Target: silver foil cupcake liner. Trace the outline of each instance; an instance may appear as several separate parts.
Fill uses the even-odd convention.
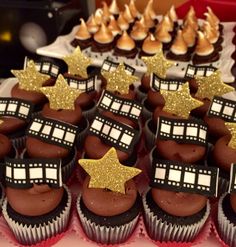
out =
[[[23,137],[12,138],[11,141],[14,146],[18,149],[21,149],[25,147],[26,141],[26,136],[21,136]]]
[[[93,119],[95,114],[97,110],[96,104],[94,101],[94,105],[91,109],[85,110],[82,111],[82,116],[83,116],[90,121]]]
[[[140,90],[139,86],[137,86],[135,92],[136,90],[136,97],[139,102],[142,102],[143,99],[147,97],[147,93],[144,93],[144,92]]]
[[[139,217],[139,215],[138,215],[130,222],[121,226],[114,227],[110,227],[99,225],[86,218],[81,210],[80,204],[81,196],[82,195],[79,195],[77,201],[76,208],[77,206],[77,212],[83,229],[88,238],[98,243],[109,245],[107,244],[117,244],[125,242],[132,234],[134,231],[137,225]]]
[[[86,123],[86,127],[81,131],[77,134],[76,140],[76,144],[78,147],[82,146],[86,137],[89,127],[89,121],[86,117],[85,119]]]
[[[151,118],[152,118],[153,112],[152,112],[145,107],[145,104],[144,104],[147,99],[148,98],[144,98],[142,101],[143,108],[142,111],[142,116],[144,120],[145,121]]]
[[[4,200],[5,194],[4,188],[2,184],[0,182],[0,189],[1,193],[0,200],[0,211],[2,209],[2,205]]]
[[[220,198],[218,204],[218,215],[217,219],[218,227],[218,232],[223,241],[232,247],[236,247],[236,225],[235,225],[229,221],[229,220],[224,213],[222,205],[227,193],[224,193]]]
[[[150,150],[155,146],[156,138],[155,134],[152,132],[149,126],[152,120],[151,118],[149,119],[145,122],[144,131],[144,136],[147,149]]]
[[[63,211],[58,215],[51,221],[43,223],[44,224],[34,225],[28,225],[21,224],[17,222],[8,215],[7,210],[7,199],[4,200],[2,210],[3,215],[8,225],[12,231],[15,236],[15,237],[19,243],[27,245],[32,245],[40,242],[58,234],[64,231],[67,227],[69,220],[70,216],[70,212],[72,199],[71,194],[68,188],[65,185],[63,186],[66,191],[68,195],[68,198],[67,203]]]
[[[146,201],[146,197],[147,191],[142,198],[143,201],[144,213],[145,226],[147,231],[150,238],[156,241],[171,242],[187,242],[191,241],[197,236],[207,220],[210,214],[210,204],[208,200],[206,207],[206,211],[203,218],[198,222],[194,224],[184,226],[170,223],[163,221],[156,216],[154,214],[149,208]]]

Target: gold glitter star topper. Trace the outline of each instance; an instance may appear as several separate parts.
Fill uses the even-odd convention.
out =
[[[162,78],[166,78],[166,74],[168,69],[174,65],[175,65],[175,63],[166,59],[164,56],[162,49],[160,49],[154,56],[146,57],[147,56],[141,57],[141,58],[146,65],[147,67],[147,75],[151,75],[149,74],[154,73],[157,75]]]
[[[45,94],[49,101],[50,107],[52,109],[57,110],[61,109],[70,110],[74,110],[75,108],[74,103],[76,99],[82,93],[78,89],[70,88],[63,76],[60,74],[57,79],[55,85],[53,86],[44,87],[40,88],[40,91]]]
[[[195,77],[198,88],[197,92],[195,95],[197,98],[202,99],[207,98],[210,100],[212,100],[214,96],[221,96],[232,91],[234,91],[234,88],[224,83],[221,79],[221,72],[218,70],[214,72],[209,76],[205,77],[201,76],[197,76]]]
[[[30,60],[27,64],[26,69],[22,70],[11,70],[12,74],[18,79],[20,89],[23,89],[29,91],[33,91],[40,92],[40,88],[46,80],[50,79],[50,76],[43,74],[37,71],[35,64],[33,60]]]
[[[125,67],[123,63],[122,63],[120,64],[119,64],[115,71],[110,72],[108,71],[101,71],[101,73],[107,81],[107,85],[106,88],[107,90],[112,92],[116,91],[122,94],[128,94],[129,92],[129,86],[138,80],[139,79],[135,76],[127,74],[126,70],[125,72]]]
[[[236,123],[230,122],[225,122],[226,127],[227,127],[231,134],[231,138],[229,143],[228,144],[229,147],[233,149],[236,149]]]
[[[66,56],[62,59],[67,63],[68,67],[68,72],[73,75],[78,75],[82,77],[82,78],[86,78],[88,77],[87,70],[88,66],[90,66],[92,62],[90,58],[86,57],[81,51],[80,47],[78,45],[77,47],[72,54]]]
[[[186,119],[188,118],[191,111],[192,110],[203,105],[203,103],[202,102],[191,97],[189,88],[189,84],[190,83],[186,82],[176,91],[160,90],[160,92],[164,98],[165,102],[165,104],[163,110],[170,113],[174,114],[180,117],[182,117]]]
[[[83,168],[90,176],[89,188],[98,188],[107,189],[125,194],[125,182],[137,175],[142,171],[136,168],[125,166],[120,163],[117,156],[116,149],[113,147],[108,150],[108,151],[102,158],[97,160],[91,159],[79,159],[79,163]]]

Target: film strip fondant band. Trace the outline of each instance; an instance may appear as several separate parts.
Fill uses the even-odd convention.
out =
[[[180,87],[180,86],[186,82],[187,81],[181,80],[169,80],[161,78],[155,74],[152,73],[151,76],[150,83],[151,88],[156,91],[164,90],[173,91],[177,91]]]
[[[102,114],[97,114],[94,119],[89,130],[89,134],[92,134],[97,136],[103,140],[105,144],[106,143],[120,150],[128,153],[132,152],[133,149],[138,140],[138,131],[126,125],[120,123],[110,118],[100,115]]]
[[[174,119],[163,117],[159,117],[157,123],[157,128],[156,137],[160,139],[169,140],[175,140],[176,142],[185,143],[190,143],[199,145],[203,145],[203,146],[207,144],[207,126],[204,122],[195,120],[178,119]]]
[[[142,109],[142,105],[132,100],[120,98],[109,92],[104,90],[97,105],[98,108],[103,110],[110,111],[118,115],[127,117],[128,118],[132,120],[138,120],[140,116]]]
[[[60,72],[60,67],[52,62],[53,61],[48,61],[44,60],[46,61],[34,61],[36,68],[38,71],[44,74],[46,74],[52,77],[57,78],[61,71]],[[24,68],[24,70],[27,64],[30,59],[27,57],[25,57]]]
[[[23,100],[15,98],[0,98],[0,116],[8,116],[15,117],[21,119],[26,120],[30,119],[34,108],[33,104],[28,101]]]
[[[179,162],[175,161],[163,160],[155,160],[154,158],[152,166],[152,174],[151,187],[158,188],[180,192],[187,192],[205,195],[208,196],[217,196],[218,188],[218,177],[219,169],[215,167],[208,167],[196,165],[186,164]]]
[[[230,179],[228,191],[230,193],[236,193],[236,163],[232,163],[231,165],[230,174]]]
[[[62,186],[61,167],[61,159],[13,159],[5,158],[5,179],[6,185],[10,187],[23,188],[31,188],[33,184],[48,184],[52,187],[57,188]]]
[[[68,77],[64,77],[70,87],[77,89],[83,92],[89,92],[97,90],[96,84],[97,78],[96,76],[92,76],[92,77],[85,79],[77,79]]]
[[[196,66],[189,64],[188,64],[185,74],[185,78],[194,78],[196,76],[210,76],[215,70],[216,72],[216,68],[212,66]]]
[[[207,114],[208,116],[217,117],[229,122],[236,122],[236,101],[234,101],[227,99],[221,97],[215,96],[212,101]]]
[[[74,143],[77,133],[77,127],[66,123],[42,117],[35,117],[30,124],[27,130],[27,135],[32,136],[48,143],[54,144],[65,148],[70,149],[73,147]]]
[[[115,71],[119,64],[119,63],[114,62],[109,59],[105,59],[103,63],[101,69],[102,70],[110,72]],[[135,69],[129,65],[124,63],[126,73],[132,75],[134,75],[135,71]]]

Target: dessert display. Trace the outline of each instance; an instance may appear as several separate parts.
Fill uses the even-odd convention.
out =
[[[122,165],[119,160],[115,148],[111,148],[99,159],[80,159],[79,163],[87,173],[88,175],[83,184],[81,195],[79,195],[77,202],[77,211],[83,228],[87,236],[98,243],[105,244],[118,244],[127,240],[131,235],[136,227],[141,210],[141,201],[135,183],[132,179],[142,171],[136,168],[133,168]]]

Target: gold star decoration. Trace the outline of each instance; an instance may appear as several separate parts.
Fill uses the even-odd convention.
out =
[[[123,63],[120,63],[116,69],[116,70],[111,72],[107,71],[101,71],[101,73],[107,81],[107,84],[106,89],[109,91],[114,92],[116,91],[122,94],[128,94],[129,92],[129,86],[138,80],[139,79],[135,76],[127,74],[126,70],[125,72],[125,67]]]
[[[225,122],[226,127],[227,127],[231,134],[231,138],[229,143],[228,144],[229,147],[233,149],[236,149],[236,123],[230,122]]]
[[[66,63],[68,66],[68,72],[73,75],[78,75],[82,77],[82,78],[86,78],[88,77],[87,70],[88,66],[90,66],[92,62],[90,58],[86,57],[81,51],[80,47],[78,45],[73,52],[73,53],[64,57],[63,59]]]
[[[206,77],[202,76],[197,76],[195,77],[198,88],[197,92],[195,95],[197,98],[202,99],[207,98],[210,100],[212,100],[214,96],[221,96],[232,91],[234,91],[234,88],[224,83],[221,78],[221,72],[218,70],[214,72],[211,75]]]
[[[20,88],[29,91],[33,91],[40,92],[40,87],[42,87],[43,83],[49,79],[50,79],[50,76],[48,75],[43,74],[37,71],[35,64],[33,60],[30,60],[27,64],[26,69],[22,70],[11,70],[12,74],[18,79]]]
[[[160,92],[164,98],[165,102],[165,104],[163,110],[170,113],[174,114],[180,117],[182,117],[186,119],[188,118],[191,111],[192,110],[203,105],[203,103],[202,102],[191,97],[189,88],[189,84],[190,83],[186,82],[176,91],[160,90]]]
[[[79,163],[83,168],[90,176],[89,188],[97,188],[108,189],[115,192],[119,192],[125,194],[125,182],[129,180],[140,173],[142,170],[136,168],[125,166],[120,163],[117,156],[116,150],[113,146],[102,158],[97,160],[91,159],[79,159]]]
[[[160,77],[162,78],[166,78],[166,74],[168,69],[174,65],[175,65],[175,63],[166,59],[164,56],[162,49],[161,49],[153,56],[145,56],[141,58],[146,65],[147,67],[147,75],[154,73]]]
[[[74,103],[76,99],[82,93],[78,89],[70,88],[63,76],[60,74],[57,79],[55,85],[53,86],[44,87],[40,88],[40,91],[45,94],[49,101],[50,108],[56,110],[62,109],[69,110],[74,110],[75,108]]]

